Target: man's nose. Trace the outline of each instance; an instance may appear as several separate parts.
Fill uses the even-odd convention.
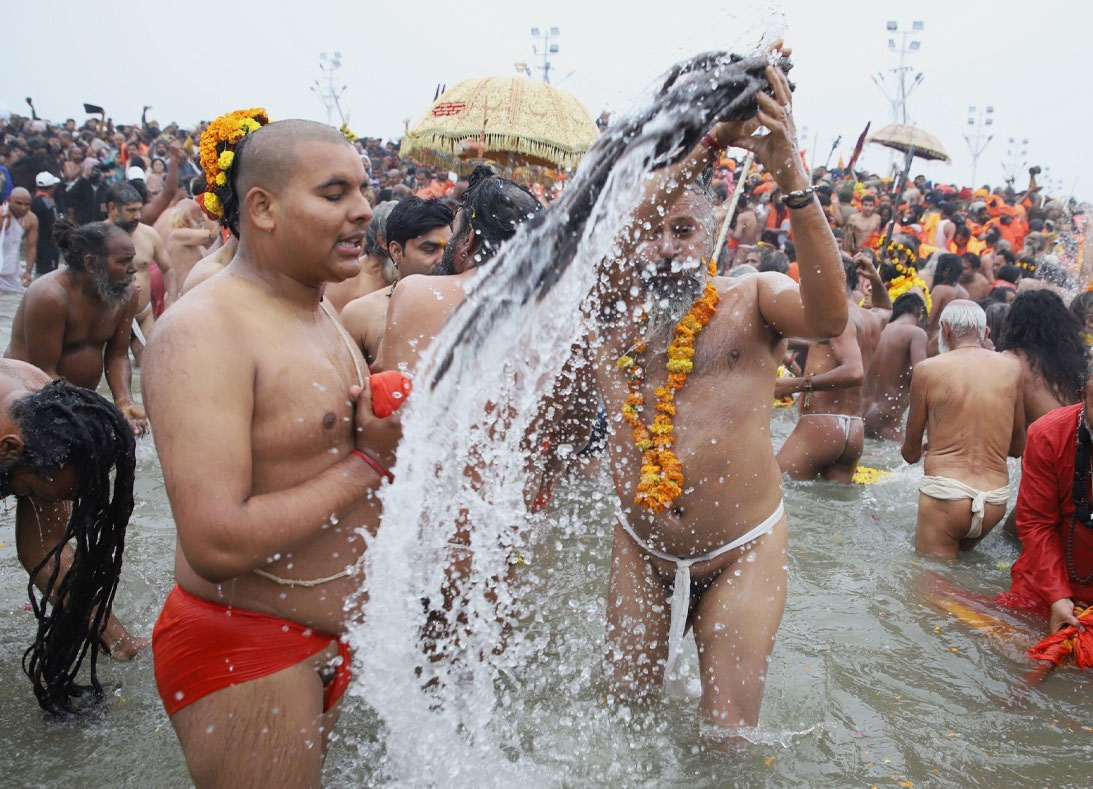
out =
[[[678,241],[669,228],[664,228],[660,234],[659,241],[659,250],[664,257],[674,257],[678,250],[679,246]]]

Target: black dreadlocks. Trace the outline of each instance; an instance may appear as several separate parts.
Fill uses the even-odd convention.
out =
[[[80,686],[74,681],[89,648],[98,641],[110,613],[121,569],[125,532],[134,504],[135,444],[131,428],[119,410],[95,392],[70,385],[63,378],[17,400],[12,407],[12,420],[22,431],[25,444],[22,456],[0,475],[0,496],[9,494],[11,472],[21,469],[38,474],[54,473],[69,464],[76,469],[76,481],[72,510],[63,538],[32,571],[27,593],[39,625],[34,643],[24,654],[23,667],[32,683],[41,708],[55,714],[78,712],[72,701],[92,689],[98,698],[104,693],[96,675],[97,650],[91,650],[91,686]],[[74,556],[68,572],[59,579],[61,552],[70,542],[74,542]],[[48,566],[49,578],[39,596],[33,580]],[[114,477],[112,497],[110,476],[113,469]]]

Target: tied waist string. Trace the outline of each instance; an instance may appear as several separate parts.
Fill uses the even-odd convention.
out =
[[[682,646],[690,605],[692,565],[714,559],[730,551],[754,541],[771,532],[784,515],[784,501],[780,501],[775,510],[763,521],[740,537],[714,550],[699,556],[685,558],[672,555],[651,547],[638,537],[631,528],[620,503],[617,503],[617,517],[622,528],[638,546],[648,553],[663,560],[673,562],[676,566],[671,604],[668,651],[664,672],[664,689],[667,695],[676,698],[687,698],[686,684],[679,675],[679,666],[682,656]]]

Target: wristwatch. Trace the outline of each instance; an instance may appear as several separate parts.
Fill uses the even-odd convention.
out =
[[[803,190],[797,190],[786,193],[783,197],[783,202],[788,208],[795,209],[804,208],[813,202],[815,196],[815,192],[813,186]]]

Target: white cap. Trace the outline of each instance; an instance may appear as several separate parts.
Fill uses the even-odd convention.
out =
[[[37,174],[35,181],[38,187],[46,188],[59,184],[61,180],[46,170]]]
[[[129,166],[126,171],[126,180],[146,180],[146,176],[144,171],[142,168],[135,166]]]

